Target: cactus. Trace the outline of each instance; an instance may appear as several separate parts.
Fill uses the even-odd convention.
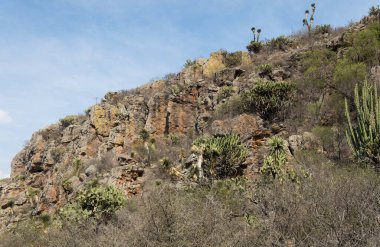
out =
[[[193,149],[198,155],[198,161],[196,165],[196,169],[198,173],[198,178],[202,179],[203,176],[213,179],[213,178],[220,179],[241,175],[242,171],[242,166],[248,154],[248,150],[237,135],[228,135],[221,137],[215,137],[204,139],[197,139],[193,144]]]
[[[345,114],[347,118],[348,128],[346,132],[347,140],[354,157],[360,161],[370,162],[376,169],[380,169],[380,97],[378,97],[376,84],[370,86],[365,80],[361,90],[361,96],[359,90],[358,85],[355,86],[354,97],[354,101],[357,117],[355,127],[352,123],[347,99],[345,101]]]
[[[303,19],[303,26],[306,26],[310,35],[312,27],[312,26],[314,22],[314,16],[316,8],[316,6],[314,2],[312,5],[311,3],[312,12],[309,20],[309,17],[310,11],[308,10],[305,11],[305,19]]]

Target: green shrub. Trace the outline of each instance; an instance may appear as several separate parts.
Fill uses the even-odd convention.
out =
[[[344,59],[339,61],[334,72],[333,79],[333,84],[336,90],[346,96],[351,96],[355,85],[364,81],[367,75],[367,69],[365,64],[361,62],[359,63],[354,63],[346,59]]]
[[[311,97],[317,100],[325,87],[329,84],[335,68],[337,59],[337,54],[327,49],[317,49],[319,50],[308,51],[304,56],[301,61],[301,67],[304,74],[304,79],[299,87],[306,93],[310,93]]]
[[[165,157],[161,159],[160,162],[161,167],[165,169],[166,170],[170,168],[172,164],[172,161],[167,157]]]
[[[366,29],[352,35],[352,47],[350,47],[346,55],[346,58],[355,63],[362,62],[370,66],[379,64],[379,49],[380,45],[379,41],[380,35],[380,24],[375,22],[370,24]]]
[[[75,122],[78,118],[78,116],[72,115],[68,116],[64,117],[66,118],[60,119],[60,121],[61,125],[66,128],[67,127],[75,123]]]
[[[334,141],[338,139],[337,136],[337,129],[329,126],[316,126],[312,129],[312,133],[320,139],[323,149],[327,151],[328,152],[333,152],[334,150]]]
[[[196,64],[196,60],[194,59],[195,60],[191,59],[187,59],[184,65],[183,66],[184,69],[188,68]]]
[[[259,53],[261,51],[262,47],[262,43],[257,41],[251,41],[249,45],[246,47],[248,51],[248,52],[253,53]]]
[[[145,142],[149,140],[150,135],[148,131],[146,129],[142,129],[139,133],[139,136],[141,140]]]
[[[229,97],[227,101],[221,104],[219,104],[213,114],[214,114],[214,119],[222,119],[231,118],[244,112],[244,106],[241,97],[236,95],[237,96],[233,96]]]
[[[262,81],[258,84],[253,86],[242,94],[242,102],[245,110],[249,112],[253,112],[258,114],[264,119],[272,119],[276,117],[276,114],[287,109],[291,104],[294,97],[295,87],[293,83],[287,82],[282,82]]]
[[[209,178],[221,179],[225,178],[234,177],[242,175],[243,168],[243,164],[248,154],[248,151],[246,147],[241,141],[239,137],[235,135],[229,135],[221,137],[215,137],[203,139],[198,139],[194,141],[193,145],[203,158],[204,161],[202,165],[202,168],[205,176]]]
[[[260,75],[271,75],[273,70],[273,66],[270,64],[262,64],[257,67],[257,68]]]
[[[272,39],[266,44],[269,49],[274,50],[279,50],[286,51],[286,48],[292,44],[292,41],[285,36],[283,35],[280,36]]]
[[[330,33],[332,32],[332,28],[331,25],[327,24],[323,25],[317,25],[314,30],[314,34],[323,34]]]
[[[103,186],[93,182],[87,185],[81,190],[77,194],[73,201],[61,209],[61,214],[65,219],[70,220],[76,220],[80,221],[89,218],[89,217],[99,219],[103,217],[107,217],[113,214],[125,204],[126,198],[123,192],[119,190],[112,186]]]
[[[348,101],[346,99],[345,110],[349,128],[346,133],[348,142],[349,145],[355,158],[361,161],[368,162],[375,166],[378,170],[380,167],[380,97],[378,97],[376,83],[374,86],[370,85],[365,81],[360,92],[357,84],[355,88],[355,98],[356,118],[355,125],[352,123],[349,111]]]
[[[171,145],[175,145],[179,144],[180,140],[180,137],[177,135],[172,133],[167,136],[167,140],[170,141]]]
[[[242,52],[240,51],[236,52],[230,53],[226,53],[224,58],[224,62],[227,67],[235,67],[241,65],[242,61]]]
[[[378,5],[376,6],[372,6],[369,10],[369,15],[372,16],[379,16],[380,14],[380,6]]]
[[[219,89],[217,96],[217,101],[219,102],[225,99],[230,97],[231,95],[232,97],[233,91],[234,91],[232,86],[223,86],[223,87]]]

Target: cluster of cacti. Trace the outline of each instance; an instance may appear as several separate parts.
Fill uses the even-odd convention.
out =
[[[253,34],[253,41],[257,42],[261,41],[260,40],[261,29],[257,29],[254,27],[252,27],[251,30]]]
[[[227,135],[222,137],[215,137],[204,139],[198,139],[193,144],[193,151],[198,152],[198,161],[197,165],[198,178],[206,177],[209,178],[214,178],[218,179],[232,177],[239,175],[243,172],[241,167],[248,154],[248,150],[237,135]]]
[[[305,11],[305,19],[303,19],[303,25],[306,26],[309,32],[309,34],[312,28],[312,26],[314,22],[314,16],[316,8],[316,6],[314,2],[312,5],[311,3],[312,12],[309,20],[309,17],[310,11],[308,10]]]
[[[348,102],[346,98],[345,105],[345,112],[348,124],[348,129],[346,132],[348,143],[355,158],[363,161],[372,163],[378,170],[380,167],[380,97],[378,97],[377,87],[376,84],[370,86],[367,81],[364,81],[360,96],[358,85],[355,86],[354,101],[356,112],[356,123],[354,126],[351,120]]]

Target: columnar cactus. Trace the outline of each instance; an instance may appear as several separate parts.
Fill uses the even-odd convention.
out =
[[[316,8],[316,6],[314,2],[312,5],[311,3],[312,12],[309,20],[309,12],[310,14],[309,10],[306,10],[305,13],[305,19],[303,19],[303,24],[305,27],[306,25],[309,32],[310,34],[312,27],[312,26],[314,22],[314,16]]]
[[[380,98],[378,94],[376,85],[369,85],[366,80],[362,86],[361,95],[359,95],[359,89],[357,85],[355,87],[354,101],[356,109],[356,124],[353,126],[349,113],[349,109],[347,99],[345,102],[345,112],[348,124],[348,129],[346,132],[348,143],[355,158],[364,161],[372,163],[376,169],[380,169]]]

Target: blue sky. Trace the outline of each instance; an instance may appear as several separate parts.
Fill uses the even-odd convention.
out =
[[[207,57],[210,52],[223,48],[229,51],[244,50],[251,37],[250,26],[262,27],[263,38],[271,38],[283,34],[290,34],[301,29],[304,10],[313,2],[299,0],[163,0],[0,0],[0,178],[10,173],[10,161],[35,131],[57,121],[66,115],[81,113],[107,92],[133,88],[155,78],[171,72],[178,72],[187,58]],[[352,20],[358,20],[367,13],[370,6],[377,4],[376,0],[344,0],[326,1],[317,1],[316,24],[331,24],[335,26],[344,26]]]

